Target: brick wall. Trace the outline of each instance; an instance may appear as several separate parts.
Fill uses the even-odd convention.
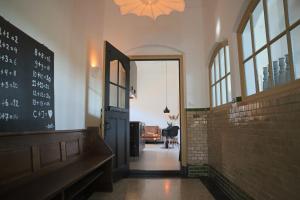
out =
[[[244,191],[255,199],[260,200],[293,200],[300,199],[300,88],[281,95],[254,101],[243,102],[227,106],[210,112],[208,116],[208,146],[209,164],[219,172]],[[194,141],[192,146],[188,148],[193,152]]]
[[[208,109],[188,109],[187,112],[187,138],[188,146],[187,144],[188,158],[188,175],[191,176],[201,176],[207,172],[207,168],[202,168],[203,165],[208,163],[208,157],[207,134],[207,119]]]

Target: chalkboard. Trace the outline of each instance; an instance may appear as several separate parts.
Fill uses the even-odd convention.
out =
[[[20,30],[0,16],[0,132],[30,131],[49,130],[55,130],[54,100],[54,53],[46,47],[35,40]]]

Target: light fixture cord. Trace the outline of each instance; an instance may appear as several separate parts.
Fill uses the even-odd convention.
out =
[[[167,92],[168,94],[167,83],[168,83],[167,80],[167,72],[168,74],[167,62],[165,62],[166,65],[165,69],[166,67],[165,73],[166,71],[166,107],[168,103],[168,95]]]

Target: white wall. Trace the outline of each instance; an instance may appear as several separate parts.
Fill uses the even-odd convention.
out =
[[[2,16],[28,34],[55,52],[55,95],[56,129],[75,129],[99,124],[102,95],[101,82],[103,39],[109,41],[128,55],[147,54],[184,54],[185,78],[184,82],[185,88],[185,107],[191,108],[208,107],[209,103],[208,63],[214,44],[225,39],[229,40],[231,59],[233,97],[241,95],[236,35],[235,32],[249,0],[186,0],[186,9],[184,13],[175,12],[168,16],[163,16],[154,21],[149,18],[130,15],[122,16],[112,0],[67,0],[63,1],[57,0],[0,0],[0,12]],[[220,33],[216,35],[216,27],[218,19],[220,23]],[[91,65],[99,67],[90,69]]]
[[[137,98],[130,100],[130,121],[140,121],[144,122],[147,126],[159,126],[162,128],[167,128],[167,122],[170,121],[164,114],[163,111],[166,106],[166,91],[168,96],[168,107],[171,111],[170,115],[175,115],[179,114],[179,110],[180,106],[179,101],[179,70],[178,61],[137,61]],[[167,64],[168,74],[166,80],[166,62]],[[179,119],[174,124],[179,125]],[[167,85],[167,91],[166,88],[166,83]]]
[[[92,60],[99,66],[102,43],[102,16],[103,2],[96,0],[86,0],[83,2],[79,0],[70,0],[66,1],[56,0],[0,0],[0,12],[3,17],[32,37],[52,50],[55,55],[55,101],[56,123],[56,129],[78,129],[85,128],[86,122],[86,105],[86,81],[88,76],[86,72],[89,67]],[[102,102],[97,102],[96,106]]]
[[[227,39],[229,43],[231,62],[232,84],[232,97],[241,96],[241,90],[240,75],[238,55],[237,38],[236,33],[242,17],[248,4],[250,0],[210,0],[205,3],[204,7],[205,12],[206,30],[206,38],[205,42],[206,50],[206,57],[205,55],[206,65],[208,66],[214,47],[217,42],[221,42]],[[216,30],[219,25],[219,31]]]
[[[204,12],[202,4],[206,0],[186,0],[186,9],[184,13],[179,13],[175,12],[168,16],[161,16],[155,21],[145,17],[138,17],[134,15],[121,16],[119,9],[112,0],[105,0],[106,4],[105,6],[104,39],[109,41],[128,55],[147,54],[177,54],[184,53],[185,77],[184,83],[185,87],[186,107],[192,108],[205,107],[209,107],[208,86],[208,69],[205,63],[205,39],[206,23],[204,20]]]

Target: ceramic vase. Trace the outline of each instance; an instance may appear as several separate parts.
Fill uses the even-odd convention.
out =
[[[273,74],[274,84],[277,85],[279,84],[279,68],[278,61],[273,61]]]
[[[285,58],[279,58],[279,69],[280,67],[279,72],[279,82],[280,86],[281,84],[285,84],[286,83],[286,79],[285,64]]]

